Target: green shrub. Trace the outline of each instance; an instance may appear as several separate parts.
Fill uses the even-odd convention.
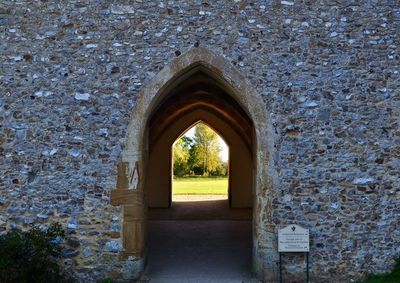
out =
[[[400,259],[398,259],[396,265],[395,265],[393,270],[390,273],[378,275],[372,275],[368,276],[365,281],[362,282],[365,283],[399,283],[400,281]]]
[[[68,280],[59,264],[57,259],[62,257],[62,248],[60,245],[60,240],[65,238],[64,232],[60,224],[56,223],[51,225],[48,229],[44,230],[35,227],[28,231],[24,232],[18,229],[12,230],[7,233],[0,236],[0,282],[54,282],[67,282]]]

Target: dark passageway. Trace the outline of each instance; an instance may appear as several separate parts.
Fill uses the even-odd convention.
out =
[[[235,99],[229,86],[223,83],[208,69],[198,65],[189,70],[165,90],[165,94],[155,104],[148,121],[147,135],[148,157],[146,177],[144,181],[148,199],[147,244],[147,267],[144,277],[154,282],[251,282],[252,256],[253,241],[252,232],[252,220],[254,168],[254,131],[253,123],[248,114]],[[211,201],[207,198],[202,200],[172,201],[172,145],[184,132],[199,122],[206,124],[226,141],[230,148],[227,199]]]
[[[149,209],[148,236],[148,266],[144,277],[149,278],[151,282],[252,282],[251,275],[252,228],[251,217],[251,209],[233,209],[229,208],[228,200],[216,200],[212,201],[196,201],[174,202],[171,208],[163,209]]]
[[[252,208],[230,208],[229,205],[228,199],[218,200],[212,200],[198,201],[195,194],[189,196],[194,199],[190,201],[179,201],[173,202],[171,208],[164,209],[153,208],[149,209],[149,219],[152,220],[238,220],[251,221]],[[208,195],[201,195],[197,197],[205,198]]]

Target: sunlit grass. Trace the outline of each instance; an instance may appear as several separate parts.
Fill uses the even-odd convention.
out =
[[[202,195],[200,194],[222,195],[226,195],[228,186],[228,177],[220,177],[216,178],[212,177],[188,177],[186,178],[174,178],[173,183],[173,194],[180,195],[187,194]]]

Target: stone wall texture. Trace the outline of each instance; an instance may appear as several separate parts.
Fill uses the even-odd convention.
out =
[[[316,282],[345,282],[362,278],[365,274],[389,271],[400,254],[400,5],[398,0],[332,1],[290,0],[245,1],[144,1],[14,1],[2,0],[0,7],[0,233],[15,227],[27,228],[59,221],[68,231],[69,239],[64,250],[66,267],[83,281],[105,278],[129,278],[132,264],[121,259],[121,208],[109,205],[109,192],[115,187],[116,165],[121,157],[130,116],[141,88],[175,57],[198,45],[209,49],[228,60],[247,78],[262,98],[275,130],[273,156],[277,182],[272,190],[272,224],[277,226],[296,223],[310,229],[312,276]],[[303,272],[295,258],[288,257],[287,273]]]

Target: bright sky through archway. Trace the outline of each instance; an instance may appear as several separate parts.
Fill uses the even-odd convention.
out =
[[[222,149],[222,151],[220,155],[222,159],[224,162],[228,161],[229,155],[229,151],[228,147],[222,138],[218,135],[218,140],[220,145]],[[194,137],[195,127],[195,126],[191,128],[183,135],[192,138]]]

